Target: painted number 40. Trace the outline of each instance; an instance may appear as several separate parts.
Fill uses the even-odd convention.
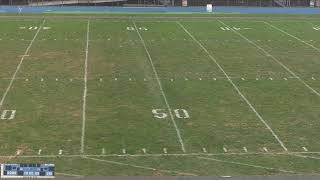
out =
[[[174,109],[173,112],[175,114],[172,114],[178,118],[182,119],[186,119],[190,118],[190,116],[187,110],[183,109]],[[156,118],[163,119],[169,116],[168,115],[168,114],[165,109],[153,109],[152,112],[154,117]]]
[[[4,110],[1,112],[0,119],[3,120],[10,120],[14,119],[16,114],[16,110]]]

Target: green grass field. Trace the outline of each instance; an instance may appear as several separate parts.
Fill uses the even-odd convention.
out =
[[[279,19],[275,16],[254,18],[222,18],[188,18],[182,15],[179,19],[169,18],[154,19],[141,17],[100,19],[80,17],[73,18],[48,16],[44,18],[18,17],[1,17],[0,40],[0,162],[38,162],[55,163],[58,175],[215,175],[315,174],[320,173],[320,45],[320,21],[315,18],[300,19],[296,16]]]

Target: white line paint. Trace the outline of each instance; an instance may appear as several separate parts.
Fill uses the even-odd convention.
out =
[[[170,173],[174,173],[180,175],[197,176],[197,175],[191,173],[179,172],[181,171],[168,170],[158,169],[150,167],[137,165],[124,163],[116,161],[105,160],[101,159],[87,157],[83,157],[86,159],[90,159],[95,161],[106,162],[104,163],[114,164],[122,166],[127,166],[136,168],[149,170],[154,171],[160,171]]]
[[[212,158],[198,157],[199,159],[203,159],[213,161],[225,163],[234,164],[238,165],[251,167],[270,170],[275,170],[286,173],[294,173],[295,175],[295,172],[287,170],[279,169],[277,169],[269,167],[257,165],[250,164],[238,162],[233,161],[229,161],[223,160]]]
[[[24,60],[25,56],[22,56],[20,61],[12,77],[11,78],[10,82],[4,93],[0,102],[0,110],[1,110],[6,97],[11,88],[14,81],[19,71]],[[36,32],[34,36],[24,53],[24,55],[27,55],[29,52],[33,44],[39,33],[42,28],[40,28],[44,25],[45,21],[46,20],[43,20],[41,25],[40,26],[40,27]]]
[[[18,149],[16,152],[16,155],[20,155],[22,152],[22,151]]]
[[[277,30],[297,40],[314,49],[319,52],[320,52],[320,49],[305,41],[285,31],[265,21],[262,22]]]
[[[145,42],[142,37],[137,27],[135,22],[133,22],[133,24],[138,35],[144,48],[146,52],[151,65],[155,76],[157,80],[158,85],[160,89],[160,91],[167,107],[170,118],[174,127],[176,131],[176,134],[181,146],[182,151],[185,152],[186,152],[184,143],[182,139],[180,131],[177,125],[174,117],[171,111],[171,108],[169,104],[165,93],[162,87],[162,84],[160,80],[157,72],[153,62],[152,58],[146,45]]]
[[[105,149],[106,148],[102,148],[102,150],[101,154],[104,154],[102,155],[106,154]]]
[[[292,155],[291,153],[287,155],[297,156],[296,157],[308,158],[313,159],[320,160],[320,157],[311,156],[307,155],[293,154]]]
[[[146,148],[142,148],[142,151],[145,155],[147,153]]]
[[[38,151],[38,155],[41,155],[42,150],[40,148]]]
[[[126,149],[122,149],[122,153],[125,154],[126,154]]]
[[[203,152],[206,153],[207,153],[207,152],[206,148],[202,148]]]
[[[64,154],[63,153],[63,150],[60,149],[58,153],[60,155]]]
[[[248,151],[246,147],[243,147],[243,149],[245,152],[249,152]]]
[[[64,176],[77,177],[85,177],[81,175],[71,174],[67,173],[55,172],[55,174]]]
[[[314,93],[319,96],[320,96],[320,93],[318,92],[309,85],[297,75],[291,70],[276,58],[272,55],[269,53],[264,49],[240,33],[236,31],[232,31],[237,34],[244,39],[254,46],[258,49],[262,51],[265,55],[265,56],[269,57],[279,64],[281,66],[295,78],[297,79],[304,85],[308,88]],[[225,23],[219,20],[218,20],[220,23],[226,26],[228,26]]]
[[[223,147],[223,150],[226,154],[228,152],[227,148]]]
[[[305,147],[301,147],[303,148],[303,150],[307,152],[309,150]]]
[[[265,147],[263,147],[263,150],[266,152],[268,152],[268,149]]]
[[[165,154],[167,154],[167,148],[163,148],[164,155]]]
[[[82,127],[81,142],[81,146],[80,153],[82,154],[84,153],[85,135],[86,117],[86,107],[87,89],[87,83],[88,65],[88,60],[89,46],[89,42],[90,24],[90,20],[88,20],[87,25],[86,45],[85,61],[84,74],[84,87],[83,96],[82,113]]]
[[[217,61],[209,52],[194,36],[179,22],[177,22],[177,23],[200,47],[205,51],[208,56],[219,68],[224,74],[230,83],[238,93],[241,97],[247,104],[250,108],[255,114],[258,118],[267,128],[278,142],[285,151],[289,151],[288,150],[282,141],[269,125],[262,117],[253,106],[250,102],[242,93],[222,67],[220,65]],[[224,22],[223,24],[225,25]]]
[[[169,156],[178,157],[199,156],[230,156],[235,155],[240,156],[244,155],[244,156],[248,155],[255,156],[265,156],[286,155],[291,155],[308,154],[306,155],[312,154],[316,154],[320,155],[320,152],[315,151],[313,152],[310,151],[308,152],[301,151],[297,152],[288,152],[282,151],[284,152],[249,152],[247,153],[243,152],[239,152],[219,153],[189,153],[167,154],[161,153],[163,154],[104,154],[106,155],[98,154],[82,154],[62,155],[22,155],[18,157],[21,158],[59,158],[61,157],[70,158],[85,157],[83,156],[90,157],[160,157],[165,156],[163,157]],[[0,155],[0,158],[10,158],[15,157],[15,155]]]

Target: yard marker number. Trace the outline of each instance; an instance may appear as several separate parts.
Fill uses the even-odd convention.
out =
[[[318,27],[313,27],[314,30],[319,31],[320,30],[320,26]]]
[[[20,27],[19,28],[19,29],[23,29],[36,30],[40,27],[36,26],[32,26],[28,27],[22,26]],[[52,28],[50,27],[44,27],[41,29],[46,30],[48,30]]]
[[[145,27],[138,27],[138,30],[142,31],[146,31],[149,30]],[[135,31],[135,28],[131,26],[130,26],[126,28],[128,31]]]
[[[175,116],[180,119],[189,119],[190,117],[190,116],[187,110],[183,109],[174,109],[173,111]],[[153,109],[152,112],[155,118],[163,119],[167,117],[168,117],[168,115],[165,109]]]
[[[6,119],[10,120],[14,119],[16,114],[16,110],[3,110],[0,117],[1,120],[6,120]]]
[[[232,27],[220,27],[220,29],[224,31],[228,31],[233,30],[238,31],[242,29],[249,30],[247,29],[251,29],[252,28],[244,27],[246,28]]]

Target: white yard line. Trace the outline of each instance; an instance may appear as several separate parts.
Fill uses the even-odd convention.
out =
[[[281,146],[285,151],[289,151],[288,150],[284,144],[280,139],[278,136],[268,124],[257,111],[247,98],[246,98],[235,84],[233,81],[225,71],[220,65],[217,61],[209,52],[194,36],[179,22],[176,23],[195,41],[203,50],[208,56],[219,68],[224,74],[227,78],[230,83],[238,93],[241,97],[247,104],[250,108],[255,114],[258,118],[265,126],[271,133]]]
[[[275,170],[281,172],[287,173],[291,173],[296,174],[295,172],[287,170],[279,169],[274,168],[270,167],[263,166],[251,164],[244,163],[232,161],[230,161],[222,160],[213,158],[197,157],[200,159],[204,159],[206,160],[220,162],[225,163],[238,165],[242,166],[246,166],[256,168],[270,170]]]
[[[136,168],[141,169],[149,170],[154,171],[158,171],[162,172],[178,174],[179,175],[196,176],[197,176],[196,174],[183,172],[172,170],[157,169],[155,168],[144,166],[137,165],[133,164],[129,164],[116,161],[106,160],[94,158],[87,157],[83,157],[86,159],[90,159],[91,160],[103,162],[111,164],[114,164],[122,166],[127,166]]]
[[[319,52],[320,52],[320,49],[305,41],[285,31],[265,21],[261,21],[264,23],[277,30],[297,40],[314,49]]]
[[[265,56],[269,57],[279,64],[281,66],[295,78],[297,79],[305,86],[315,94],[318,96],[320,96],[320,93],[314,89],[308,84],[303,80],[289,68],[281,62],[271,54],[267,52],[264,48],[260,47],[259,45],[245,37],[245,36],[231,28],[230,28],[233,32],[237,34],[241,37],[246,40],[258,49],[262,51],[265,55]],[[218,20],[220,23],[227,27],[231,27],[229,26],[223,22],[219,20]]]
[[[18,73],[25,58],[28,54],[34,42],[43,26],[45,22],[45,20],[43,20],[42,23],[36,32],[33,38],[25,51],[23,56],[22,56],[20,61],[12,77],[11,78],[10,82],[7,88],[4,93],[0,102],[0,111],[2,107],[6,97],[11,88],[14,81],[15,80]]]
[[[89,42],[90,24],[90,20],[88,20],[87,25],[87,30],[86,47],[85,60],[84,75],[83,80],[84,78],[84,87],[83,96],[82,113],[82,127],[81,142],[81,146],[80,153],[83,154],[84,152],[85,134],[86,116],[86,107],[87,89],[87,79],[88,69],[87,71],[88,63],[88,58]]]
[[[144,48],[146,52],[151,65],[159,87],[163,98],[167,107],[169,115],[173,125],[174,125],[178,139],[180,143],[182,151],[185,152],[186,152],[184,143],[182,139],[180,131],[177,125],[174,117],[171,111],[171,108],[169,104],[165,93],[162,87],[162,85],[155,67],[151,56],[147,47],[144,40],[141,35],[138,28],[137,27],[135,22],[133,20],[133,24],[138,35]]]

